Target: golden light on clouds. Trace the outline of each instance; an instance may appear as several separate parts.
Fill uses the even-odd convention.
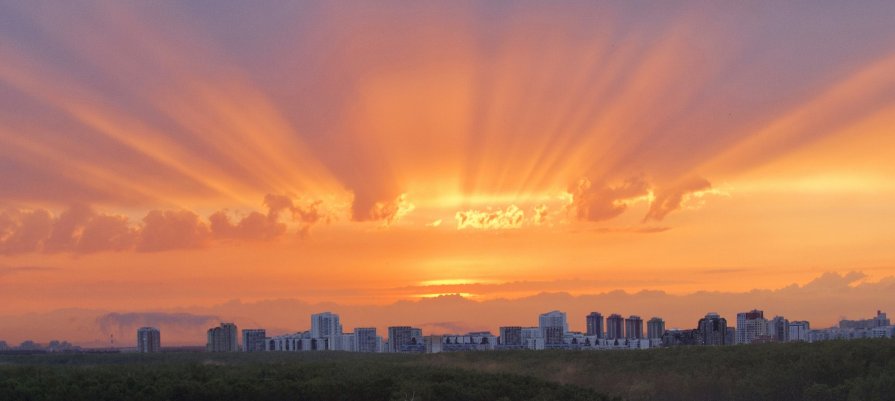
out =
[[[830,271],[860,270],[875,281],[895,274],[895,253],[886,245],[895,233],[895,134],[895,46],[890,4],[856,17],[838,15],[826,5],[809,10],[794,4],[658,7],[662,12],[645,13],[630,4],[344,4],[312,2],[275,6],[234,3],[211,12],[199,4],[129,3],[66,4],[50,8],[28,3],[2,5],[0,31],[0,281],[0,312],[70,307],[147,308],[286,298],[359,305],[458,295],[478,301],[521,298],[545,292],[581,295],[595,292],[661,290],[676,294],[704,290],[744,291],[806,283]],[[157,268],[154,278],[135,278],[131,272]],[[181,282],[209,284],[194,291]]]

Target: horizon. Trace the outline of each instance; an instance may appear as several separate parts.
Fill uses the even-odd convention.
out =
[[[0,0],[0,321],[0,341],[61,340],[87,344],[123,334],[142,321],[165,324],[172,341],[186,341],[213,318],[285,330],[304,327],[308,310],[333,308],[348,323],[382,328],[395,323],[462,332],[530,321],[549,309],[567,311],[571,328],[584,327],[584,310],[661,317],[672,326],[687,328],[711,310],[725,317],[754,308],[827,327],[844,317],[862,318],[877,310],[895,311],[895,114],[895,2],[707,5],[697,1],[644,7],[631,3],[458,2],[350,4],[312,1],[274,5],[231,1],[172,3],[61,2],[53,5]]]

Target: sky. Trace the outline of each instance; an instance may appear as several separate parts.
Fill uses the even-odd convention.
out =
[[[823,326],[895,307],[895,246],[895,3],[884,1],[711,3],[469,1],[431,2],[126,2],[104,1],[30,2],[2,0],[0,6],[0,312],[0,340],[67,338],[87,344],[145,323],[163,326],[175,343],[202,343],[204,329],[225,319],[287,332],[308,329],[307,313],[328,310],[342,314],[345,328],[410,323],[438,333],[536,322],[537,314],[566,307],[573,329],[583,329],[586,311],[664,316],[671,327],[690,327],[708,311],[734,313],[756,307]]]

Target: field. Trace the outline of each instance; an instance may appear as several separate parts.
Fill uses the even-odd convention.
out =
[[[0,356],[0,400],[407,400],[604,400],[608,399],[647,400],[895,400],[895,340],[862,340],[805,344],[797,343],[723,347],[684,347],[638,351],[585,352],[549,351],[478,352],[423,355],[325,353],[209,354],[205,353],[119,354],[75,354]]]

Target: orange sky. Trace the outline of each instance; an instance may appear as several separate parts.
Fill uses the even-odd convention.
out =
[[[202,311],[233,300],[250,303],[287,299],[336,305],[343,315],[442,294],[459,294],[483,308],[505,298],[508,316],[534,315],[557,307],[545,304],[535,311],[529,298],[543,292],[579,295],[655,290],[682,297],[704,290],[739,296],[752,290],[804,286],[828,272],[863,272],[845,286],[884,288],[895,274],[895,131],[895,6],[883,3],[859,9],[842,5],[750,4],[722,7],[693,3],[644,9],[631,4],[454,3],[352,5],[306,2],[275,7],[231,2],[180,4],[98,2],[50,6],[25,3],[0,5],[0,292],[0,315],[11,316],[73,308],[103,311]],[[844,288],[841,314],[865,315],[895,305],[889,296],[874,303]],[[819,302],[794,310],[784,290],[763,307],[814,316],[826,324],[836,321]],[[718,298],[719,306],[701,305],[669,319],[673,325],[687,325],[708,311],[752,307]],[[0,338],[19,338],[22,327],[0,325]],[[257,322],[299,330],[268,316]],[[487,322],[473,319],[456,327],[480,327]],[[78,339],[98,338],[93,327]]]

